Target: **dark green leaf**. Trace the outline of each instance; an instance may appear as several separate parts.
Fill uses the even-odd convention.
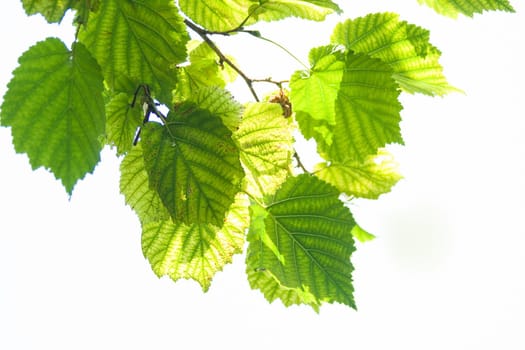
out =
[[[250,277],[252,286],[260,288],[264,291],[274,291],[276,296],[285,295],[283,288],[296,290],[286,303],[301,300],[315,307],[323,302],[338,302],[355,307],[351,274],[353,269],[350,260],[350,255],[355,250],[351,232],[355,223],[349,211],[338,198],[339,191],[326,183],[310,175],[301,175],[294,178],[289,178],[276,193],[273,199],[266,207],[267,215],[264,221],[264,232],[249,232],[248,269],[268,275],[264,278],[259,278],[255,272]],[[263,235],[267,235],[281,256],[277,256],[262,239]],[[273,277],[279,285],[277,289],[275,283],[269,286],[272,281],[267,277]],[[272,299],[272,294],[266,297]]]
[[[378,149],[390,143],[403,143],[399,128],[401,104],[397,100],[399,92],[395,83],[391,78],[392,74],[390,67],[381,61],[365,55],[356,55],[349,53],[345,63],[345,69],[341,83],[341,87],[335,105],[335,126],[333,130],[333,137],[331,145],[320,144],[324,156],[333,161],[345,162],[350,159],[364,161],[366,157],[377,153]]]
[[[188,102],[177,106],[175,111],[169,114],[167,126],[151,122],[144,126],[142,139],[145,163],[150,180],[150,186],[158,192],[161,199],[175,221],[188,224],[197,223],[209,223],[220,227],[223,223],[224,216],[240,188],[243,172],[239,159],[239,151],[231,138],[231,134],[218,117]]]

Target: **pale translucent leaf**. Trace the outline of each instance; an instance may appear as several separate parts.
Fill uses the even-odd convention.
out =
[[[419,4],[424,4],[432,8],[440,14],[455,18],[460,14],[463,14],[470,17],[477,13],[481,13],[484,11],[489,11],[496,10],[510,12],[514,12],[514,9],[508,0],[418,0]]]
[[[231,132],[225,127],[220,118],[190,103],[185,103],[176,106],[175,110],[168,115],[168,122],[166,126],[153,122],[148,123],[143,127],[142,136],[145,164],[150,180],[150,186],[158,192],[161,199],[175,222],[182,222],[186,224],[199,223],[209,223],[221,227],[225,214],[240,189],[242,179],[244,174],[239,159],[239,151],[231,138]]]
[[[210,31],[227,31],[235,29],[242,25],[245,20],[248,16],[248,8],[253,3],[249,0],[201,0],[197,1],[193,0],[179,0],[178,2],[181,9],[185,14],[195,22]]]
[[[146,171],[144,163],[143,152],[141,143],[139,143],[128,152],[122,161],[120,167],[121,176],[120,179],[120,192],[124,195],[126,203],[135,211],[140,221],[143,225],[152,222],[169,220],[170,216],[167,210],[164,206],[157,192],[149,187],[149,177]]]
[[[278,282],[280,288],[276,292],[274,286],[266,286],[271,281],[267,278],[259,279],[256,273],[251,275],[251,284],[266,291],[275,291],[278,296],[287,294],[281,288],[298,289],[289,301],[300,299],[315,307],[323,302],[339,302],[355,308],[351,274],[353,270],[349,257],[355,248],[351,231],[355,224],[350,212],[338,198],[340,192],[330,185],[310,175],[304,174],[287,180],[266,207],[268,213],[264,221],[264,230],[282,256],[280,259],[260,238],[261,234],[257,232],[250,232],[248,254],[249,264],[248,268],[260,273],[271,274]],[[268,294],[267,298],[271,299],[275,297]]]
[[[220,229],[212,225],[202,224],[185,225],[181,223],[177,224],[169,220],[158,222],[151,222],[143,226],[142,245],[144,255],[149,261],[157,276],[167,275],[175,281],[181,278],[193,279],[201,285],[203,291],[207,291],[216,272],[221,271],[226,264],[231,262],[234,254],[242,252],[244,241],[244,232],[248,225],[248,201],[244,196],[239,195],[226,216],[224,226]]]
[[[19,58],[20,65],[14,72],[2,105],[0,123],[4,126],[11,126],[15,150],[19,153],[26,153],[33,168],[44,167],[52,172],[62,183],[70,195],[76,182],[94,169],[100,158],[100,151],[102,147],[100,140],[104,133],[105,127],[102,75],[99,67],[87,49],[80,43],[75,43],[71,52],[59,39],[49,38],[34,45]]]
[[[381,194],[389,192],[394,185],[402,178],[398,171],[398,165],[391,154],[382,148],[377,155],[369,156],[362,162],[354,160],[348,160],[342,163],[335,162],[327,163],[321,163],[316,166],[315,175],[334,186],[340,191],[348,195],[365,198],[374,199],[378,198]]]
[[[341,14],[342,11],[337,4],[329,0],[266,0],[262,1],[252,1],[253,5],[250,7],[249,11],[254,19],[259,20],[271,21],[283,19],[289,17],[297,17],[310,20],[321,21],[325,19],[327,15],[336,12]]]
[[[293,129],[290,118],[283,117],[280,105],[275,103],[261,102],[263,103],[247,103],[239,129],[235,132],[234,137],[241,151],[241,161],[246,173],[246,191],[255,198],[261,198],[267,194],[272,194],[280,185],[290,172],[291,157],[293,153]]]

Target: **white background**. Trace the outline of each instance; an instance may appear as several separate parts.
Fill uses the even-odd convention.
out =
[[[431,29],[431,41],[444,52],[441,61],[450,82],[467,92],[440,98],[403,95],[402,130],[407,146],[393,148],[405,178],[390,193],[375,201],[356,201],[351,210],[362,226],[377,235],[376,240],[359,246],[352,259],[356,269],[354,275],[358,312],[341,305],[325,305],[317,315],[308,306],[284,308],[280,302],[269,304],[258,291],[252,291],[246,282],[242,255],[216,276],[209,292],[204,295],[196,283],[156,278],[141,253],[139,222],[118,191],[118,161],[111,150],[104,150],[100,166],[76,186],[71,200],[53,176],[41,169],[32,172],[26,156],[14,154],[9,129],[0,128],[0,349],[267,349],[462,349],[525,349],[525,138],[524,2],[513,0],[517,14],[494,13],[453,21],[417,5],[417,0],[389,1],[355,0],[343,5],[346,14],[325,24],[293,21],[257,26],[268,37],[282,43],[305,61],[309,48],[326,43],[335,22],[377,11],[397,11],[407,21]],[[64,20],[65,31],[45,23],[41,17],[25,17],[17,0],[0,3],[0,97],[4,92],[19,55],[38,40],[58,35],[71,42],[70,16]],[[299,66],[284,53],[254,39],[240,36],[219,41],[251,77],[285,79]],[[240,99],[250,98],[243,84],[233,86]]]

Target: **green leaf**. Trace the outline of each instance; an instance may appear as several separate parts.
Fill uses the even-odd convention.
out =
[[[334,12],[341,13],[342,11],[338,5],[329,0],[268,0],[258,1],[252,0],[253,5],[250,7],[249,12],[254,19],[269,21],[278,20],[290,17],[296,17],[318,21],[323,21],[326,17],[328,15]]]
[[[197,1],[193,0],[179,0],[178,2],[181,9],[189,18],[206,29],[212,31],[227,31],[235,29],[240,26],[248,16],[248,9],[251,4],[251,0],[201,0]]]
[[[128,152],[122,161],[120,167],[121,174],[120,183],[120,192],[124,195],[126,203],[135,211],[142,225],[152,222],[168,220],[170,216],[167,210],[164,206],[157,192],[149,187],[149,177],[145,168],[142,146],[140,142]]]
[[[429,42],[429,32],[424,29],[400,20],[398,15],[394,13],[376,13],[340,23],[336,26],[331,38],[331,43],[343,45],[349,50],[359,53],[364,53],[388,63],[393,69],[393,77],[402,89],[410,93],[421,93],[433,96],[437,95],[441,96],[453,91],[461,91],[449,85],[443,74],[443,69],[439,62],[441,52]]]
[[[335,125],[333,129],[333,139],[330,145],[319,144],[324,157],[332,161],[344,163],[351,159],[362,161],[368,156],[376,154],[379,149],[390,143],[396,143],[403,144],[399,126],[401,105],[397,100],[399,92],[395,83],[391,78],[392,72],[389,66],[379,60],[363,55],[348,53],[345,64],[345,69],[337,99],[335,103]]]
[[[231,262],[234,254],[241,253],[244,242],[244,231],[247,227],[248,209],[248,200],[240,194],[232,205],[226,218],[224,226],[220,229],[212,225],[200,224],[187,225],[170,221],[153,222],[143,225],[142,246],[144,255],[149,261],[155,274],[160,277],[166,274],[175,281],[181,278],[192,278],[201,285],[203,291],[207,291],[216,272],[221,271],[226,264]]]
[[[259,241],[264,244],[266,248],[270,249],[277,258],[281,264],[284,264],[284,256],[280,253],[278,249],[267,233],[266,228],[265,220],[269,213],[261,206],[253,202],[250,206],[250,222],[249,235],[256,235],[256,237],[251,237],[250,241]]]
[[[189,103],[177,105],[175,110],[168,115],[168,124],[164,126],[153,122],[147,123],[143,128],[142,136],[145,164],[150,180],[150,186],[158,192],[162,201],[175,221],[187,224],[198,223],[209,223],[221,227],[224,216],[240,188],[243,172],[239,159],[239,151],[231,138],[231,134],[218,117]]]
[[[356,224],[353,228],[352,231],[352,235],[358,240],[363,243],[375,239],[374,235],[366,231]]]
[[[241,119],[242,111],[243,109],[241,104],[234,100],[232,95],[227,90],[217,87],[211,86],[207,86],[196,91],[186,100],[194,103],[201,109],[206,110],[212,114],[218,116],[226,127],[232,132],[238,129]]]
[[[279,104],[263,102],[265,103],[251,103],[247,104],[240,126],[234,137],[241,151],[241,161],[246,173],[246,191],[253,197],[261,199],[264,195],[273,194],[290,172],[291,157],[293,153],[293,128],[290,119],[283,117],[281,108]]]
[[[80,43],[74,43],[71,52],[59,39],[49,38],[34,45],[19,58],[20,65],[14,72],[2,105],[1,125],[11,127],[15,149],[19,153],[27,153],[33,169],[43,166],[48,169],[61,181],[67,191],[70,195],[76,182],[94,169],[95,165],[99,162],[102,145],[99,139],[104,133],[105,127],[102,75],[99,67],[85,47]]]
[[[392,70],[388,65],[377,59],[364,55],[349,52],[344,56],[339,52],[331,52],[326,47],[317,48],[310,55],[316,59],[310,72],[297,72],[293,75],[291,83],[292,91],[291,97],[301,131],[306,138],[315,137],[320,154],[327,160],[341,162],[352,160],[363,161],[367,156],[375,154],[379,148],[393,142],[402,143],[399,127],[401,106],[397,99],[399,92],[392,78]]]
[[[67,10],[70,9],[75,2],[74,0],[22,0],[23,7],[27,15],[31,15],[39,13],[42,14],[48,23],[56,23],[61,22]]]
[[[293,178],[289,178],[276,193],[273,199],[266,207],[268,214],[264,220],[266,233],[283,258],[279,258],[260,238],[262,234],[250,231],[248,253],[248,269],[267,274],[275,278],[280,287],[276,295],[284,294],[283,289],[295,289],[294,296],[314,306],[324,302],[339,302],[355,308],[351,275],[353,268],[350,261],[350,255],[355,250],[351,231],[355,224],[350,212],[338,198],[340,192],[330,185],[310,175],[303,174]],[[276,286],[264,287],[268,283],[268,277],[257,281],[257,274],[252,274],[250,283],[258,287],[261,283],[264,290],[275,290]],[[267,296],[270,300],[273,296]]]
[[[107,117],[106,128],[106,136],[108,144],[116,147],[117,155],[123,155],[131,149],[137,129],[141,124],[143,119],[143,113],[142,106],[136,103],[134,107],[131,106],[131,99],[127,93],[117,93],[106,105],[106,113]]]
[[[497,10],[509,12],[516,12],[508,0],[418,0],[419,4],[424,4],[432,8],[437,12],[448,17],[457,18],[460,13],[470,17],[477,13],[481,13],[484,11],[488,11]]]
[[[377,199],[381,194],[389,192],[394,185],[402,178],[398,171],[398,165],[393,158],[393,156],[382,148],[377,155],[367,157],[364,162],[352,160],[348,160],[342,163],[335,162],[318,164],[314,172],[317,177],[333,185],[340,191],[346,194],[357,197],[373,199]]]
[[[303,134],[307,139],[318,135],[322,135],[326,142],[330,143],[327,132],[331,127],[335,125],[335,104],[339,91],[345,67],[345,62],[338,52],[334,52],[334,48],[329,46],[312,49],[310,53],[310,60],[312,67],[309,72],[298,71],[293,74],[290,83],[291,91],[290,98],[292,101],[297,120]]]
[[[176,64],[183,62],[186,58],[186,43],[189,39],[183,20],[173,2],[169,0],[107,0],[101,2],[99,10],[90,19],[89,25],[86,30],[81,31],[80,38],[93,54],[101,66],[107,83],[112,88],[119,75],[124,75],[138,80],[142,83],[150,85],[152,89],[158,93],[158,98],[163,102],[167,103],[171,102],[171,92],[176,86]]]
[[[270,303],[279,298],[285,306],[298,305],[304,304],[312,307],[317,312],[319,312],[320,302],[312,293],[306,291],[301,288],[289,288],[284,286],[268,271],[262,268],[254,268],[256,265],[256,255],[248,253],[246,262],[247,266],[246,271],[247,277],[251,288],[260,290],[264,296]]]

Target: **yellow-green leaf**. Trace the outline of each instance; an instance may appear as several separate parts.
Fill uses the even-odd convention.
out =
[[[331,38],[333,44],[343,45],[349,50],[359,53],[363,53],[379,59],[389,64],[393,71],[393,77],[402,89],[408,92],[442,96],[450,92],[459,90],[449,85],[443,74],[443,69],[439,62],[441,52],[429,42],[429,32],[422,28],[399,20],[399,15],[392,13],[376,13],[339,23],[335,28]]]
[[[170,215],[164,206],[157,192],[149,187],[149,178],[145,168],[144,161],[143,152],[141,143],[139,143],[128,152],[122,161],[120,167],[121,174],[120,181],[120,192],[124,195],[126,203],[135,211],[142,225],[152,222],[164,221],[170,219]]]
[[[198,282],[204,291],[207,291],[215,274],[223,269],[224,265],[231,262],[234,254],[242,252],[244,241],[244,232],[248,225],[248,200],[243,196],[239,194],[229,210],[222,228],[207,224],[195,224],[187,225],[180,223],[175,223],[170,220],[148,223],[143,226],[142,247],[144,255],[149,261],[155,274],[160,277],[166,274],[175,281],[181,278],[192,279]]]
[[[253,197],[261,199],[266,195],[273,194],[290,172],[290,165],[293,152],[293,129],[290,118],[283,118],[281,105],[265,102],[261,103],[247,103],[239,129],[234,133],[234,138],[239,145],[241,161],[246,173],[245,187],[247,192]]]
[[[340,162],[321,163],[316,166],[315,175],[334,186],[340,191],[350,196],[373,199],[378,198],[381,194],[389,192],[394,185],[402,178],[398,171],[398,165],[395,161],[392,155],[382,148],[377,155],[368,156],[363,162],[350,159],[344,162]]]
[[[74,0],[22,0],[22,2],[24,9],[28,15],[31,15],[39,13],[43,15],[46,20],[50,23],[60,22],[64,16],[67,10],[71,8],[76,1]]]

